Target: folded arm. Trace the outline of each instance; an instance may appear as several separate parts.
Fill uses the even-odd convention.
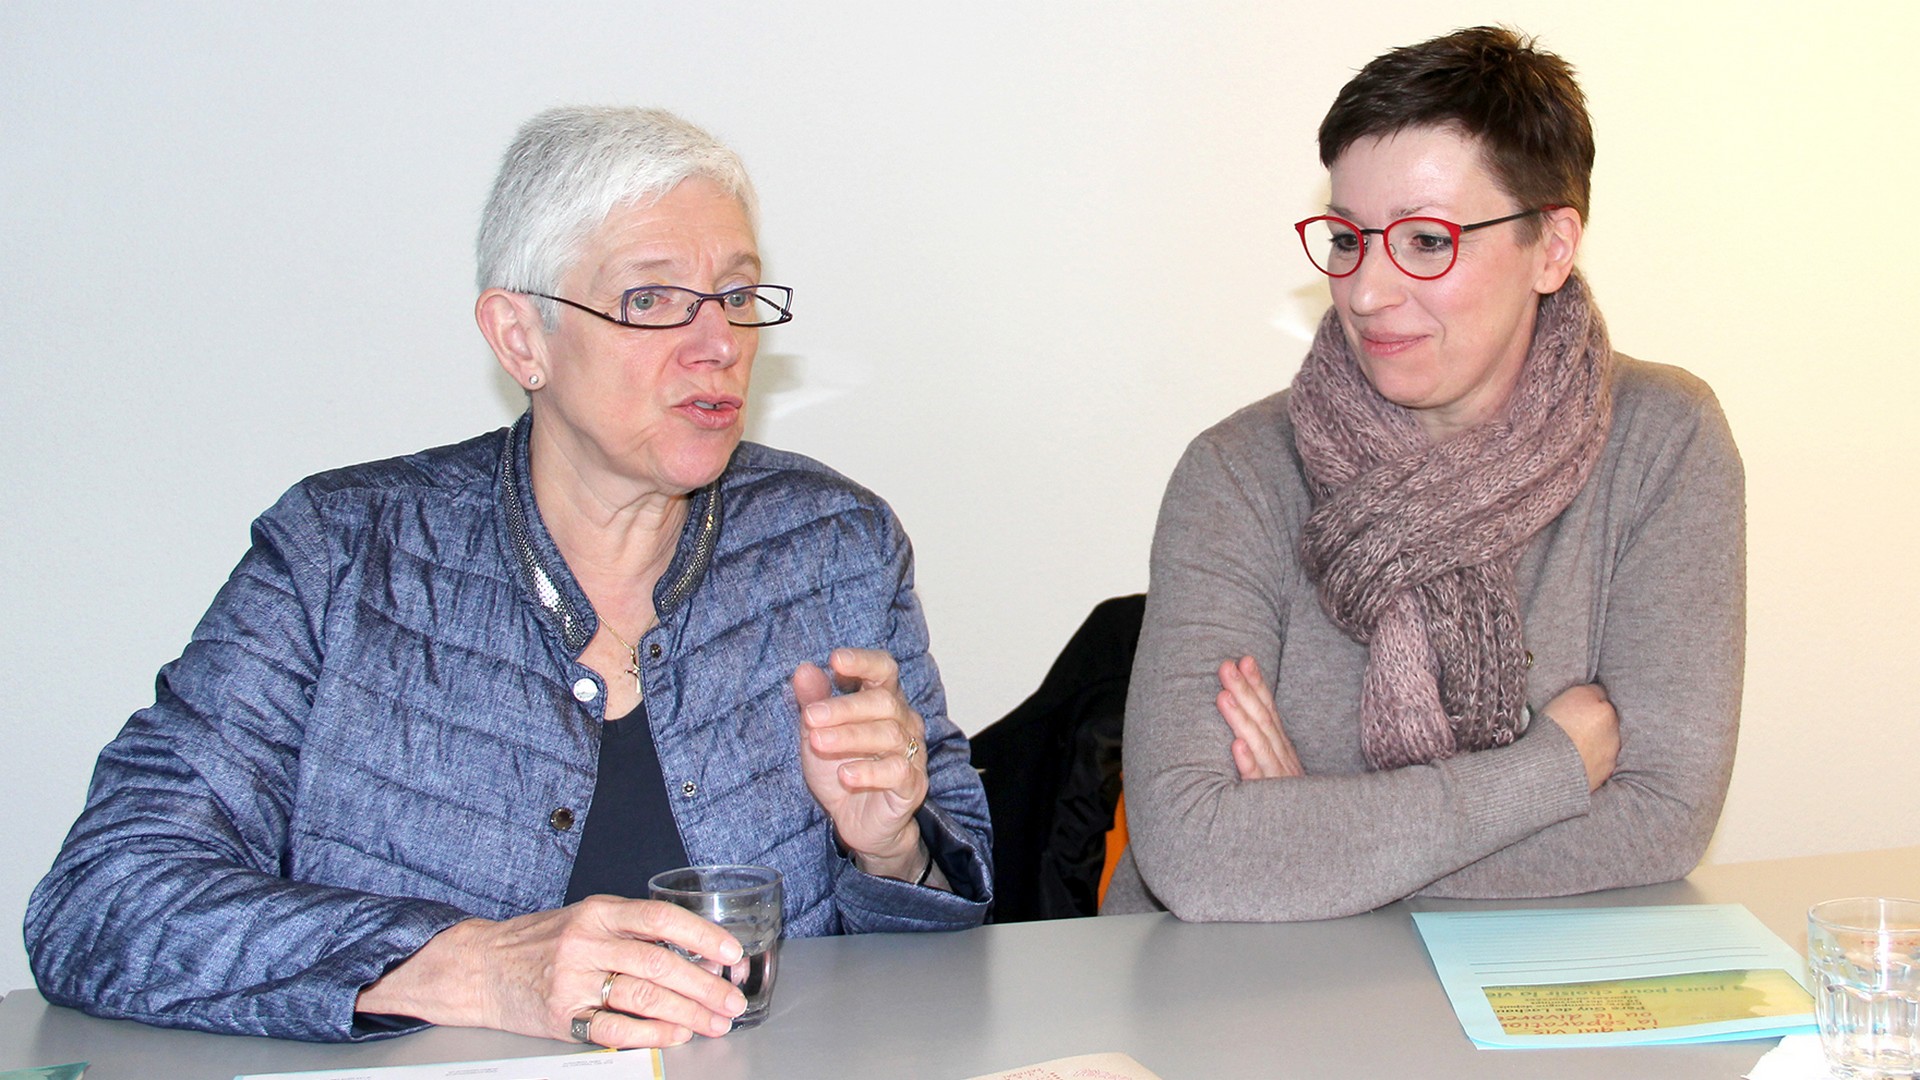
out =
[[[1156,535],[1147,616],[1130,692],[1125,756],[1134,856],[1146,885],[1159,901],[1184,918],[1266,920],[1332,917],[1362,911],[1418,892],[1486,896],[1548,895],[1672,878],[1692,867],[1711,832],[1726,787],[1738,707],[1741,567],[1738,461],[1715,410],[1709,408],[1702,436],[1680,438],[1644,469],[1648,489],[1630,493],[1643,512],[1617,562],[1591,669],[1568,683],[1601,682],[1618,712],[1622,745],[1611,778],[1590,794],[1586,761],[1566,732],[1542,714],[1514,745],[1388,772],[1362,772],[1355,760],[1358,700],[1308,716],[1278,709],[1308,775],[1243,781],[1231,750],[1237,737],[1217,709],[1222,661],[1247,656],[1294,688],[1349,681],[1364,655],[1314,611],[1291,608],[1315,603],[1293,555],[1305,499],[1289,501],[1272,491],[1272,465],[1203,438],[1188,452],[1170,486]]]
[[[1717,823],[1731,774],[1743,686],[1745,611],[1744,474],[1724,417],[1714,400],[1706,398],[1688,424],[1644,448],[1644,461],[1613,476],[1612,502],[1638,508],[1632,528],[1615,558],[1593,668],[1619,718],[1619,760],[1587,815],[1508,846],[1433,884],[1428,893],[1449,896],[1540,896],[1650,883],[1682,877],[1698,864]]]

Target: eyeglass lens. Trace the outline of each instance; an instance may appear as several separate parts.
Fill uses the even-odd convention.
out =
[[[625,295],[624,321],[636,326],[669,327],[687,324],[698,315],[698,306],[708,300],[718,303],[728,322],[738,326],[764,326],[781,322],[785,314],[782,291],[769,287],[743,287],[714,296],[675,286],[659,286],[632,290]]]
[[[1456,254],[1456,243],[1453,235],[1440,221],[1421,218],[1405,218],[1390,224],[1384,236],[1390,259],[1406,273],[1417,278],[1433,278],[1444,274],[1452,267]],[[1363,237],[1348,223],[1336,218],[1320,217],[1309,223],[1304,232],[1308,255],[1322,272],[1335,277],[1347,276],[1357,268],[1369,243],[1378,243],[1379,236]]]

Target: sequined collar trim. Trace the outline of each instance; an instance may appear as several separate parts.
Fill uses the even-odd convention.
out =
[[[576,656],[583,652],[597,629],[597,618],[546,534],[532,498],[528,449],[532,420],[530,411],[516,422],[503,444],[499,466],[500,498],[509,550],[535,600],[552,618],[567,648]],[[720,479],[693,493],[687,522],[673,559],[655,592],[656,612],[662,623],[696,590],[709,568],[719,539],[722,516]]]

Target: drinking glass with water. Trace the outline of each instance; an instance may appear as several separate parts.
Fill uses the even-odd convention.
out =
[[[735,1030],[753,1026],[766,1017],[775,979],[782,924],[783,886],[780,872],[763,866],[689,866],[657,874],[649,880],[649,897],[685,908],[731,932],[743,948],[743,957],[737,964],[725,965],[675,947],[675,951],[735,984],[746,998],[747,1009],[732,1022]]]
[[[1808,959],[1813,978],[1816,1013],[1823,1049],[1833,1076],[1846,1080],[1905,1080],[1920,1074],[1920,901],[1902,899],[1854,898],[1822,902],[1809,910]]]

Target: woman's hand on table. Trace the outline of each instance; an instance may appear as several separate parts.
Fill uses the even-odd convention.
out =
[[[886,651],[840,648],[829,656],[829,671],[804,663],[793,673],[792,684],[801,713],[800,755],[804,778],[812,794],[832,819],[839,839],[865,873],[913,881],[931,867],[915,816],[928,791],[924,721],[908,702],[900,686],[896,662]]]
[[[622,1048],[678,1045],[696,1035],[723,1036],[747,1004],[737,987],[668,949],[668,943],[724,963],[737,963],[742,949],[732,934],[685,909],[661,902],[596,895],[566,907],[499,921],[469,919],[449,927],[380,979],[360,991],[356,1012],[414,1017],[438,1025],[481,1027],[570,1041],[574,1019],[589,1016],[588,1035],[593,1044]]]
[[[1303,776],[1304,770],[1282,724],[1271,690],[1254,658],[1247,655],[1238,661],[1224,661],[1218,672],[1221,689],[1216,699],[1216,707],[1234,735],[1230,751],[1241,781]]]
[[[1598,789],[1613,774],[1621,746],[1618,716],[1602,685],[1594,683],[1569,688],[1550,701],[1543,711],[1567,734],[1580,754],[1588,779],[1590,791]]]

